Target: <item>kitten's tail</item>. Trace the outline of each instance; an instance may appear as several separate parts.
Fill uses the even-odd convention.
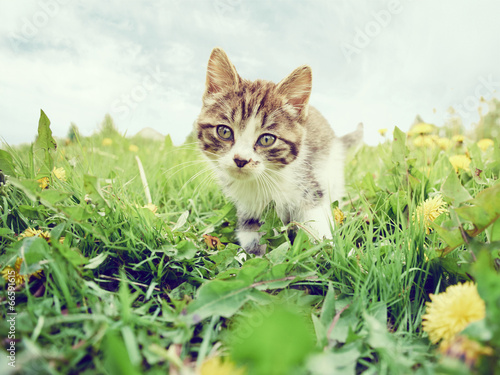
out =
[[[346,150],[350,148],[358,145],[363,141],[364,129],[363,123],[359,123],[355,131],[347,134],[341,137],[340,139]]]

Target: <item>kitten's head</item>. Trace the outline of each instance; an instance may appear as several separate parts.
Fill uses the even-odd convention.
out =
[[[208,158],[215,162],[220,171],[234,179],[251,179],[256,178],[267,170],[279,170],[294,162],[300,152],[304,136],[304,125],[307,115],[312,78],[310,66],[300,66],[278,84],[263,80],[249,81],[241,78],[223,50],[216,47],[212,52],[208,64],[205,92],[203,96],[203,105],[195,127],[200,148]]]

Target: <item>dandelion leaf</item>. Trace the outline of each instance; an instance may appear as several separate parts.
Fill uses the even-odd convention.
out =
[[[331,282],[329,282],[328,290],[325,298],[323,304],[320,315],[320,320],[324,327],[328,327],[331,323],[335,315],[335,291]]]
[[[500,214],[500,184],[495,185],[480,192],[476,198],[466,201],[467,205],[463,205],[454,209],[457,214],[461,218],[470,222],[474,225],[474,229],[465,231],[468,236],[474,237],[489,227],[492,229],[488,230],[490,234],[494,230],[495,239],[498,234],[497,224]],[[432,226],[441,237],[449,246],[441,250],[443,256],[464,243],[463,236],[459,228],[447,228],[433,224]],[[492,224],[496,224],[492,227],[490,227]]]
[[[244,282],[252,283],[255,279],[269,268],[270,263],[267,259],[261,258],[254,258],[249,260],[245,263],[236,277],[238,279],[246,281]]]
[[[50,128],[50,121],[42,109],[41,111],[38,128],[38,135],[36,140],[34,144],[34,150],[37,160],[41,163],[39,168],[40,170],[39,174],[42,176],[49,176],[53,168],[54,163],[50,151],[55,151],[57,147],[57,144],[52,135],[52,132]]]
[[[1,171],[6,175],[11,176],[15,176],[15,172],[13,160],[12,156],[6,151],[2,150],[0,150],[0,171]]]
[[[34,237],[28,237],[23,239],[19,251],[18,256],[24,259],[23,263],[21,265],[21,274],[30,274],[36,271],[41,269],[41,267],[38,263],[46,258],[49,251],[49,246],[46,240],[42,238],[36,236]]]
[[[376,184],[372,173],[366,173],[361,183],[361,188],[363,189],[364,193],[367,197],[375,197],[380,189]]]
[[[187,314],[182,317],[188,325],[193,325],[211,316],[216,315],[228,318],[234,315],[245,303],[251,299],[261,299],[267,296],[264,293],[250,287],[250,282],[240,279],[238,280],[212,280],[202,285],[197,292],[196,299],[187,306]]]
[[[67,261],[76,268],[81,265],[88,263],[88,259],[85,257],[83,255],[77,247],[70,248],[69,246],[57,243],[52,244]]]
[[[104,361],[104,367],[109,374],[138,375],[140,373],[132,363],[129,353],[123,339],[118,336],[114,331],[108,330],[105,338],[103,347],[105,360]]]
[[[477,260],[473,266],[473,273],[476,279],[478,292],[481,297],[485,302],[487,307],[487,322],[490,323],[490,327],[493,331],[493,340],[496,345],[500,345],[500,326],[494,323],[500,321],[500,278],[497,271],[492,266],[492,260],[488,251],[481,251],[478,256]]]
[[[237,255],[238,248],[230,246],[228,246],[223,250],[219,251],[214,254],[209,256],[210,262],[205,262],[205,266],[214,268],[214,264],[215,262],[215,267],[219,273],[223,272],[230,267],[234,267],[239,265],[235,259],[236,253]]]
[[[50,189],[52,190],[42,190],[40,194],[40,198],[44,204],[48,203],[49,205],[53,205],[64,200],[73,194],[69,193],[63,192],[62,191],[54,190]]]
[[[25,216],[30,219],[36,220],[37,219],[44,218],[46,214],[46,210],[47,211],[45,207],[41,205],[34,206],[34,207],[30,205],[19,205],[18,207],[20,212]]]
[[[406,134],[397,127],[395,127],[393,135],[394,139],[392,146],[392,160],[397,166],[406,168],[406,158],[408,155],[409,151],[406,145]]]
[[[490,242],[500,241],[500,220],[496,220],[487,230],[488,238]]]
[[[164,146],[166,150],[170,150],[174,148],[173,142],[170,135],[168,133],[165,137],[164,144]]]
[[[445,255],[464,243],[463,238],[459,229],[458,228],[448,229],[438,225],[434,223],[430,223],[432,227],[446,243],[448,246],[443,250]]]
[[[288,252],[290,248],[290,244],[289,242],[285,242],[280,245],[268,253],[266,254],[266,258],[270,260],[273,265],[281,264],[285,262],[288,256]]]
[[[394,214],[396,214],[399,212],[403,212],[403,211],[408,204],[408,199],[406,191],[402,190],[401,190],[389,195],[389,202],[391,209]]]
[[[495,186],[486,189],[480,192],[476,198],[468,201],[469,205],[460,207],[454,210],[460,217],[473,223],[476,229],[472,233],[468,233],[473,236],[479,233],[494,222],[500,217],[500,184],[496,184]]]
[[[244,319],[240,320],[230,334],[235,337],[231,346],[232,358],[239,364],[248,366],[251,374],[264,374],[275,375],[292,373],[294,368],[298,367],[314,349],[315,340],[313,326],[310,320],[298,312],[292,306],[277,306],[263,318],[261,312],[257,310]],[[244,340],[237,340],[239,336],[245,336]]]
[[[26,180],[18,180],[14,178],[12,178],[11,180],[10,178],[10,183],[25,193],[28,198],[32,200],[36,200],[39,194],[40,189],[39,184],[40,183],[35,180],[28,179]]]
[[[41,111],[38,128],[38,134],[37,138],[35,142],[35,148],[45,149],[46,151],[51,150],[56,150],[57,146],[56,142],[52,136],[52,132],[50,128],[50,121],[42,109]]]
[[[69,217],[73,220],[79,222],[85,221],[93,216],[92,212],[89,211],[89,207],[87,206],[64,206],[60,207],[57,207],[60,209]]]
[[[186,240],[181,240],[178,244],[174,245],[177,250],[177,254],[173,257],[177,260],[181,260],[192,259],[196,254],[198,250],[195,244],[190,241]]]
[[[453,169],[441,187],[441,191],[444,197],[448,198],[451,202],[452,206],[457,207],[462,203],[472,198],[468,191],[463,187],[457,175]]]

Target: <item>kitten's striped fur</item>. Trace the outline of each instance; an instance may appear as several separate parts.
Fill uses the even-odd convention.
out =
[[[312,84],[311,68],[307,66],[300,66],[278,84],[263,80],[249,81],[241,78],[223,50],[215,47],[208,62],[206,85],[201,112],[195,125],[199,146],[215,168],[219,182],[224,192],[236,205],[238,216],[238,239],[246,251],[260,255],[265,254],[265,245],[259,245],[261,216],[268,204],[274,202],[278,214],[285,224],[293,220],[307,223],[321,236],[331,237],[331,227],[332,219],[330,203],[341,198],[344,193],[344,180],[343,165],[346,144],[361,138],[362,129],[358,128],[358,133],[337,139],[327,122],[316,109],[308,105]]]

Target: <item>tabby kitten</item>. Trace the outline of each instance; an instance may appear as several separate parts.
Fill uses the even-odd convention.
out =
[[[320,236],[331,237],[332,214],[330,204],[344,195],[344,159],[346,147],[363,136],[361,124],[356,132],[338,139],[324,117],[314,108],[308,104],[312,86],[311,67],[303,65],[277,84],[263,80],[249,81],[241,78],[223,50],[216,47],[212,52],[208,64],[206,83],[201,112],[195,124],[199,147],[213,165],[224,194],[236,204],[238,220],[237,236],[241,245],[247,252],[261,255],[265,254],[265,245],[259,245],[261,220],[265,208],[273,201],[278,215],[285,224],[292,221],[304,222]]]

